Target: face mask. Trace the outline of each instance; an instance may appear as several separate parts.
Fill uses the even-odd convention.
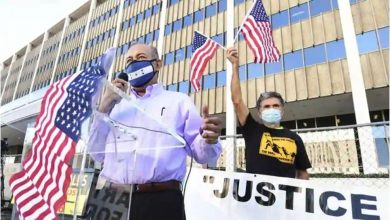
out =
[[[155,73],[152,63],[155,59],[154,60],[150,60],[134,61],[129,64],[128,65],[125,70],[129,77],[129,81],[132,87],[141,87],[147,84],[154,77]]]
[[[279,123],[281,120],[281,111],[277,109],[271,108],[269,109],[265,109],[267,110],[262,111],[261,116],[262,120],[267,123],[274,124]]]

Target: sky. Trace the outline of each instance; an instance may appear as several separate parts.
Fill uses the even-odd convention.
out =
[[[0,26],[1,30],[0,39],[0,62],[3,62],[40,35],[57,23],[88,0],[0,0]]]

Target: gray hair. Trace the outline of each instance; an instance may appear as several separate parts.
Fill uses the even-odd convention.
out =
[[[280,102],[283,107],[284,105],[284,101],[280,93],[272,91],[270,92],[265,92],[261,93],[261,94],[256,103],[256,107],[258,110],[261,106],[261,102],[267,99],[271,98],[275,98],[279,99]]]
[[[145,44],[136,42],[132,44],[131,44],[129,48],[129,50],[132,46],[139,45],[145,45],[149,46],[152,52],[152,54],[151,54],[154,59],[160,59],[157,48],[151,45],[147,44]]]

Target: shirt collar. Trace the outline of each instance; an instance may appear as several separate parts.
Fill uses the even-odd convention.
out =
[[[160,94],[163,90],[163,88],[162,84],[158,83],[156,84],[148,85],[145,90],[145,94],[143,96],[139,96],[133,89],[130,90],[133,95],[138,99],[146,98],[152,96]]]

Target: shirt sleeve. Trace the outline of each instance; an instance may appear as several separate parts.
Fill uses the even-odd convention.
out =
[[[104,153],[106,142],[107,137],[110,131],[110,128],[108,124],[100,117],[95,117],[91,125],[89,137],[87,145],[87,150],[90,155],[95,161],[99,162],[103,162],[104,160]]]
[[[298,150],[297,155],[295,159],[295,163],[296,169],[301,170],[305,170],[312,167],[309,159],[303,142],[301,138],[297,134],[297,148]]]
[[[202,121],[202,119],[196,109],[193,103],[189,100],[181,106],[188,106],[186,110],[185,116],[184,129],[184,138],[187,142],[186,149],[187,154],[195,159],[198,163],[203,164],[210,163],[214,161],[218,158],[221,153],[222,149],[221,145],[219,141],[215,144],[207,144],[203,138],[200,133],[200,129]]]

